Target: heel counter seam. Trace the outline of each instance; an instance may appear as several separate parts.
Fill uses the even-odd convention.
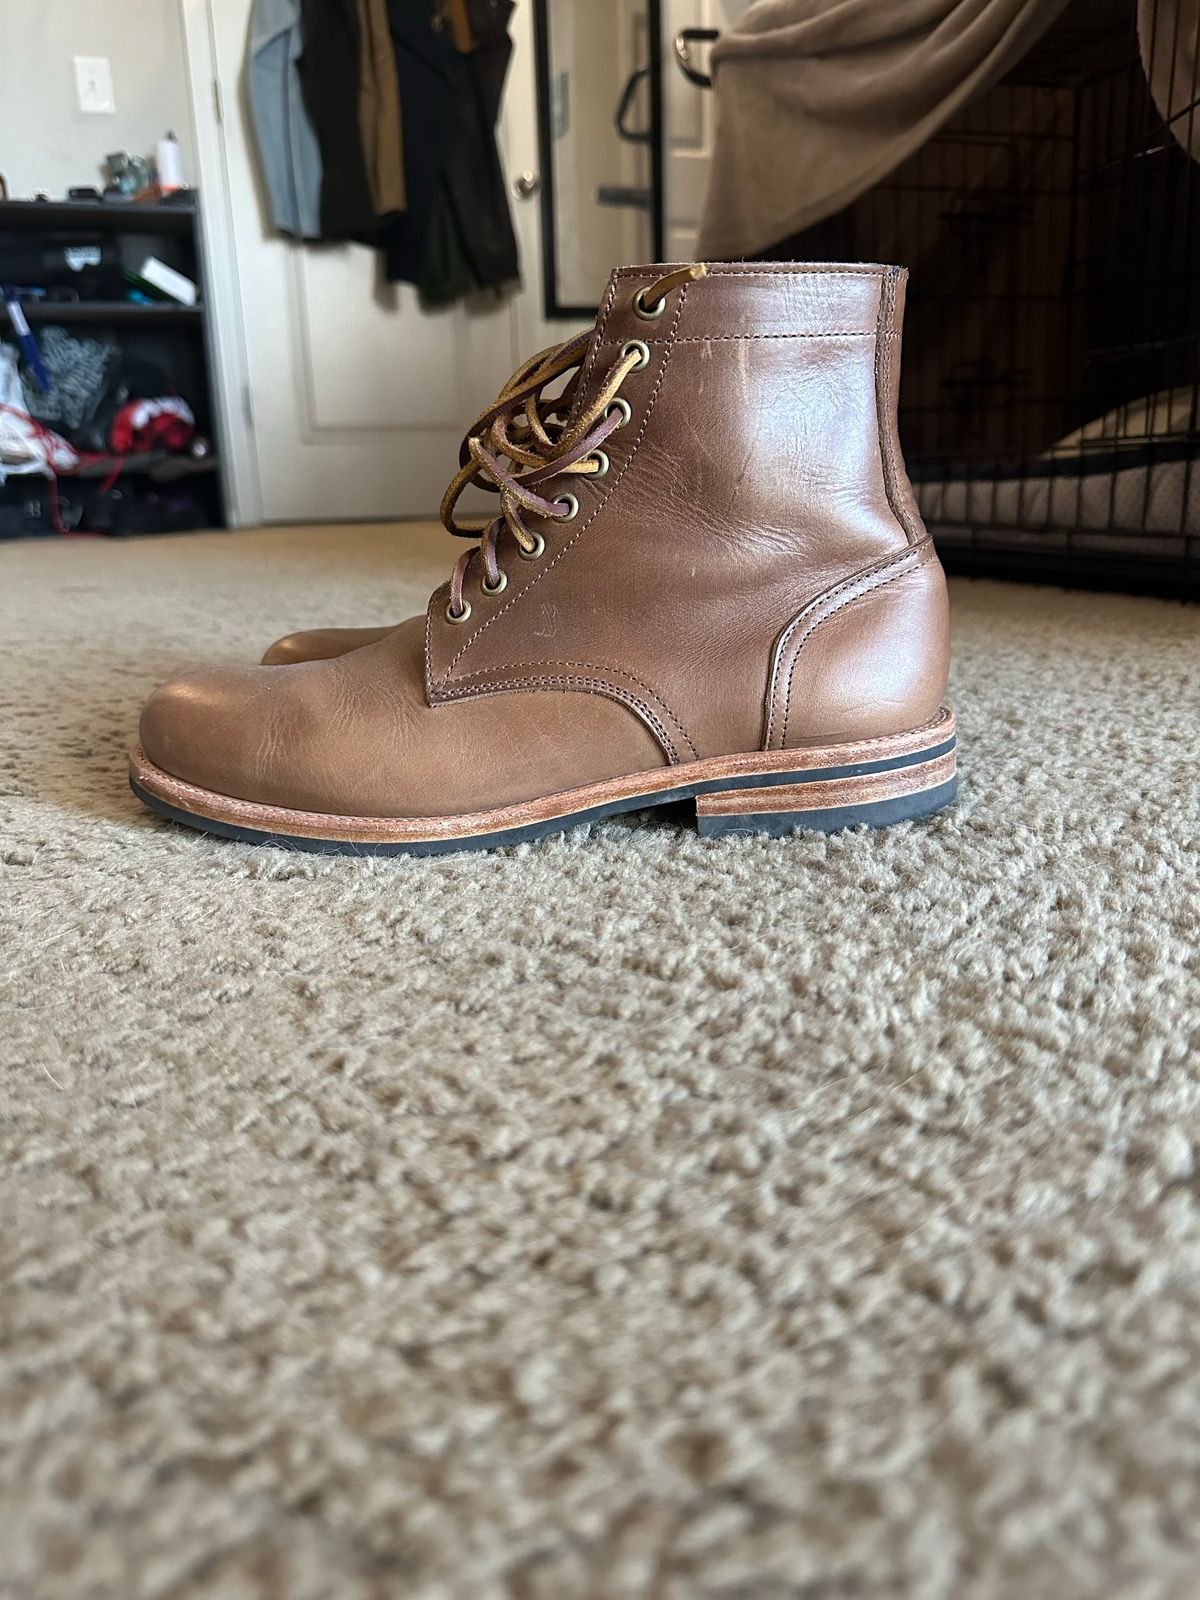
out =
[[[906,275],[902,268],[888,268],[881,282],[879,310],[876,330],[875,375],[877,422],[884,487],[889,507],[911,547],[928,537],[912,499],[903,493],[900,480],[904,469],[900,454],[896,413],[898,402],[898,373],[895,369],[895,358],[902,341],[901,329],[897,325],[897,287]]]
[[[923,533],[919,541],[898,554],[860,570],[839,584],[817,596],[802,609],[782,633],[776,646],[769,684],[766,727],[762,743],[762,749],[785,748],[794,676],[803,648],[822,625],[854,601],[937,562],[937,554],[931,538]],[[794,636],[807,620],[808,624],[795,641],[785,683],[780,689],[780,675],[784,659],[793,643]],[[778,743],[774,742],[778,707],[780,711]]]

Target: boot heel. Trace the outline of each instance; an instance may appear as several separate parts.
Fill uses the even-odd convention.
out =
[[[731,788],[696,796],[697,830],[702,837],[718,838],[762,833],[777,837],[801,829],[829,832],[859,825],[879,826],[929,815],[953,802],[957,786],[954,748],[926,760],[888,770],[829,778],[814,770],[812,780]]]

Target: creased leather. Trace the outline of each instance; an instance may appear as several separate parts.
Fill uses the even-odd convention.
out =
[[[162,770],[214,792],[258,803],[341,815],[425,817],[515,803],[586,783],[661,767],[665,761],[655,737],[623,707],[604,697],[565,690],[483,697],[449,707],[429,707],[422,689],[423,618],[414,617],[384,638],[337,659],[298,665],[225,667],[192,672],[163,686],[148,701],[141,718],[141,746]]]

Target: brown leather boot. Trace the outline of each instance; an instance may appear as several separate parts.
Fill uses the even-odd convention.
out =
[[[419,616],[359,649],[299,664],[195,671],[160,688],[146,705],[130,774],[136,792],[160,813],[212,833],[319,849],[429,852],[520,841],[579,821],[694,797],[702,834],[823,829],[921,816],[950,802],[955,790],[954,716],[942,706],[949,660],[945,577],[917,512],[900,455],[894,419],[905,274],[898,267],[749,264],[616,271],[591,333],[527,362],[469,434],[442,512],[449,530],[479,538]],[[458,494],[473,481],[498,492],[501,512],[484,530],[465,530],[453,516]],[[578,370],[557,403],[543,395],[573,367]]]

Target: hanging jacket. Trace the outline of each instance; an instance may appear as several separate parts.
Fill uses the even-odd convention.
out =
[[[512,47],[507,28],[513,7],[512,0],[467,0],[466,8],[475,48],[459,59],[461,66],[456,98],[456,124],[446,162],[445,185],[467,261],[480,287],[498,288],[519,278],[519,263],[507,187],[498,152],[495,133]]]
[[[374,243],[378,233],[375,205],[370,187],[359,116],[361,53],[357,0],[301,0],[303,46],[298,65],[304,100],[320,146],[322,173],[320,204],[321,237],[327,240],[356,240]]]
[[[460,59],[454,49],[450,31],[439,24],[442,14],[435,0],[388,0],[387,11],[397,69],[404,138],[406,205],[404,216],[393,220],[380,234],[388,281],[423,282],[434,214],[441,194],[446,159],[454,129],[456,85]]]
[[[368,178],[376,216],[382,218],[405,209],[405,190],[402,123],[397,67],[387,13],[387,0],[357,0],[360,52],[359,120]]]
[[[396,57],[405,132],[406,216],[385,230],[382,238],[389,280],[417,283],[430,300],[441,302],[463,294],[464,266],[477,287],[498,287],[517,278],[519,267],[506,187],[495,143],[495,128],[511,47],[506,28],[513,0],[466,0],[472,47],[467,54],[455,47],[464,32],[440,0],[389,0],[388,11]]]
[[[250,14],[247,55],[247,89],[259,160],[273,227],[302,240],[320,237],[321,154],[303,98],[298,67],[302,46],[300,0],[254,0]]]

